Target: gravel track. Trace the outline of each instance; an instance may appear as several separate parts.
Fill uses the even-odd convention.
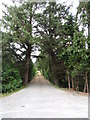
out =
[[[29,86],[28,84],[28,87],[21,90],[20,91],[8,96],[4,97],[3,96],[1,100],[0,98],[0,105],[2,105],[2,110],[0,110],[0,114],[1,114],[3,118],[88,118],[88,96],[87,96],[76,94],[72,92],[65,91],[55,87],[47,80],[42,76],[36,76],[31,82]]]

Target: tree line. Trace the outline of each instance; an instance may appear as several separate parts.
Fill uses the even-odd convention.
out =
[[[2,45],[3,43],[2,52],[2,59],[3,57],[2,65],[3,69],[2,74],[2,89],[3,93],[13,91],[19,88],[28,84],[36,73],[35,65],[32,62],[31,58],[31,54],[33,51],[33,45],[35,49],[36,48],[40,47],[40,57],[38,57],[36,63],[35,63],[38,69],[42,71],[43,75],[52,82],[52,83],[62,87],[67,87],[77,90],[88,92],[89,70],[90,72],[89,65],[89,43],[90,37],[88,32],[88,36],[84,36],[85,28],[86,27],[87,27],[89,33],[90,23],[90,12],[89,8],[90,6],[90,2],[86,3],[84,2],[79,4],[76,16],[73,16],[71,12],[70,11],[71,6],[66,6],[66,5],[54,2],[46,2],[38,3],[23,1],[19,3],[19,6],[16,5],[15,1],[13,1],[14,6],[8,6],[5,4],[3,4],[7,10],[7,12],[3,11],[4,15],[1,21],[1,26],[5,29],[1,31],[2,35]],[[80,31],[80,27],[81,25],[81,29]],[[88,45],[88,47],[85,46]]]

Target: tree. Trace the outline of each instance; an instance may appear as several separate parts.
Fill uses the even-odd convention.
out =
[[[41,36],[40,43],[40,47],[50,56],[51,66],[52,74],[55,84],[59,85],[58,84],[58,80],[57,76],[59,71],[63,68],[64,70],[64,66],[63,61],[58,61],[57,58],[58,52],[60,52],[64,46],[65,45],[64,40],[66,36],[64,35],[63,28],[63,22],[66,18],[69,12],[68,11],[69,7],[68,9],[66,6],[59,4],[58,4],[55,2],[50,2],[45,5],[47,5],[45,9],[44,11],[43,9],[43,12],[36,15],[36,19],[37,23],[36,27],[37,31],[37,35]],[[60,75],[59,76],[60,78]]]
[[[74,25],[75,27],[75,19],[71,13],[70,16],[69,14],[65,20],[66,20],[66,21],[63,26],[63,30],[64,34],[66,37],[64,43],[65,44],[61,52],[58,53],[58,56],[60,60],[61,58],[64,62],[65,67],[66,65],[66,71],[65,71],[67,75],[68,84],[69,90],[71,87],[71,82],[70,78],[72,69],[73,69],[71,64],[70,57],[71,53],[70,55],[71,49],[71,47],[73,43],[73,38],[75,30]],[[72,81],[72,87],[74,88],[73,82],[73,78]]]
[[[86,40],[87,40],[86,37],[83,35],[83,31],[80,32],[77,32],[76,30],[74,34],[74,37],[73,37],[73,44],[69,47],[69,51],[67,51],[68,52],[68,60],[67,60],[66,65],[69,62],[68,66],[69,65],[68,67],[69,67],[69,69],[71,69],[70,73],[71,73],[71,76],[72,78],[75,78],[76,76],[79,76],[81,71],[84,71],[85,72],[86,71],[86,81],[87,81],[87,71],[89,68],[88,68],[88,58],[89,56],[88,56],[88,50],[85,47]],[[79,80],[77,81],[77,84],[76,84],[76,89],[79,89]],[[87,84],[88,84],[88,82],[86,82],[87,83],[86,85],[87,85],[87,89],[88,89],[88,85]],[[72,85],[72,87],[75,87]]]
[[[80,22],[78,22],[80,26],[81,23],[83,27],[83,30],[86,30],[84,28],[87,27],[88,29],[88,37],[87,42],[89,46],[90,34],[90,8],[89,10],[90,6],[90,1],[88,2],[80,2],[79,7],[78,5],[77,15],[76,16],[78,21]],[[77,17],[80,16],[80,19]],[[78,20],[78,19],[79,19],[80,20]]]
[[[35,39],[32,34],[32,26],[34,25],[32,25],[34,21],[33,20],[33,19],[35,12],[36,8],[37,10],[37,5],[36,3],[24,2],[22,4],[17,7],[16,5],[8,7],[8,6],[4,4],[5,8],[7,8],[7,12],[2,11],[4,12],[3,20],[2,18],[3,28],[5,29],[5,33],[2,35],[4,35],[3,38],[3,42],[7,41],[9,43],[10,47],[9,47],[11,51],[12,51],[14,55],[17,59],[17,61],[25,61],[25,70],[23,80],[23,84],[26,85],[28,83],[29,65],[31,61],[30,62],[30,58],[32,50],[32,45],[34,44],[35,40]]]
[[[78,5],[77,17],[79,14],[81,19],[80,22],[82,23],[82,27],[84,27],[82,28],[85,32],[85,29],[84,28],[87,27],[88,29],[88,36],[86,40],[86,43],[84,44],[88,45],[89,48],[90,34],[90,11],[89,6],[90,8],[90,2],[80,2],[79,7]],[[88,81],[89,67],[88,68],[89,60],[89,51],[87,47],[86,49],[88,50],[85,50],[83,58],[82,67],[83,65],[82,69],[83,68],[85,72],[85,76],[86,80],[85,79],[84,93],[86,90],[87,87],[87,93],[88,91]]]

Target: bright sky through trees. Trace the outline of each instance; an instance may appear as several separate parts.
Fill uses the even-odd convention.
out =
[[[72,5],[71,10],[70,8],[70,12],[74,15],[76,14],[78,5],[79,5],[79,0],[57,0],[58,3],[64,3],[64,1],[67,6]],[[8,5],[13,5],[12,0],[0,0],[0,19],[1,19],[3,14],[2,11],[3,10],[5,10],[4,6],[1,4],[4,3]],[[38,55],[39,55],[40,52],[38,50],[33,53],[31,54]],[[33,62],[37,61],[36,60],[36,58],[33,58]],[[87,35],[87,27],[86,30],[85,34]]]
[[[57,2],[61,3],[66,2],[67,6],[68,5],[72,4],[73,6],[71,9],[72,14],[76,14],[76,10],[77,12],[76,8],[77,8],[79,4],[79,0],[57,0]],[[0,19],[2,16],[2,10],[4,10],[4,7],[2,6],[2,2],[8,5],[12,5],[12,0],[0,0]]]
[[[3,70],[3,80],[2,80],[5,85],[3,83],[3,93],[6,93],[8,88],[9,93],[13,90],[11,89],[16,90],[18,87],[27,85],[32,79],[35,75],[38,70],[41,71],[42,75],[47,79],[51,81],[54,84],[62,88],[67,88],[71,89],[78,91],[88,92],[88,83],[89,69],[90,71],[89,64],[89,50],[87,44],[89,45],[89,38],[90,40],[89,31],[86,35],[86,28],[88,32],[90,27],[90,17],[89,19],[90,13],[89,9],[90,7],[90,2],[87,3],[78,1],[77,4],[73,1],[69,2],[69,0],[60,2],[58,0],[54,0],[57,2],[51,2],[48,0],[42,2],[37,0],[37,2],[30,0],[13,0],[13,4],[9,4],[4,2],[2,5],[4,6],[2,11],[3,15],[1,19],[1,23],[2,43],[3,46],[2,51],[3,63],[2,61],[3,68],[6,70]],[[19,86],[17,86],[17,79],[16,79],[18,76],[18,79],[20,75],[19,83],[20,82]],[[11,78],[6,79],[9,74]],[[9,83],[6,82],[10,80],[10,85]],[[12,88],[12,84],[14,87],[15,88]],[[12,80],[14,82],[12,83],[11,82]],[[13,75],[12,71],[14,71]],[[15,73],[17,73],[17,76],[16,75]],[[12,69],[15,68],[14,70]],[[16,85],[15,87],[14,84]]]

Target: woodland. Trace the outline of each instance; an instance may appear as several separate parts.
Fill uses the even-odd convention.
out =
[[[0,83],[2,83],[0,86],[2,93],[9,93],[17,90],[23,87],[28,85],[36,74],[38,70],[41,71],[42,75],[52,83],[57,86],[61,88],[66,88],[71,89],[77,91],[85,92],[89,92],[90,69],[89,65],[90,63],[89,55],[90,33],[90,2],[80,2],[78,8],[77,6],[77,11],[76,15],[73,15],[70,10],[72,6],[73,5],[68,6],[63,3],[63,4],[55,2],[51,2],[47,1],[45,2],[41,2],[19,1],[18,3],[14,0],[13,1],[13,5],[11,6],[7,6],[7,5],[3,3],[3,5],[5,9],[5,12],[3,9],[3,16],[1,20],[0,21],[0,25],[1,29],[0,32],[2,36],[2,50],[2,75],[0,75],[1,79],[0,78]],[[40,50],[40,55],[32,55],[32,52],[36,50],[37,48],[39,52]],[[36,58],[36,62],[34,64],[32,61],[31,57]],[[86,29],[88,32],[87,36],[85,33]]]

